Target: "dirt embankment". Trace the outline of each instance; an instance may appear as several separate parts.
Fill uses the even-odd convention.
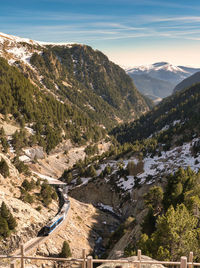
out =
[[[62,245],[65,240],[69,243],[73,258],[78,258],[82,257],[82,249],[86,249],[86,255],[90,254],[94,251],[96,241],[103,235],[109,237],[111,232],[110,229],[111,226],[116,226],[120,223],[116,218],[112,217],[107,213],[103,212],[96,208],[91,204],[87,204],[76,200],[72,198],[70,198],[71,207],[70,212],[67,217],[66,223],[64,223],[61,229],[57,233],[51,235],[47,241],[39,246],[37,250],[37,255],[44,255],[57,256],[61,251]]]

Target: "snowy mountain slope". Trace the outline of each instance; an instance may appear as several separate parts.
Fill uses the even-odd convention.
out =
[[[145,65],[137,67],[126,69],[127,75],[131,76],[140,92],[146,95],[152,94],[153,90],[153,95],[161,98],[166,97],[172,94],[174,87],[183,80],[195,73],[200,71],[200,69],[196,68],[187,67],[181,66],[176,66],[166,62],[160,62],[149,65]]]
[[[136,67],[127,70],[125,71],[129,74],[147,74],[152,77],[163,80],[167,81],[169,80],[172,82],[176,83],[182,80],[198,71],[200,71],[200,69],[196,68],[191,68],[176,66],[166,62],[160,62],[149,65]]]
[[[16,60],[20,60],[29,65],[29,67],[32,67],[30,63],[30,59],[33,54],[33,53],[38,52],[36,53],[41,53],[42,48],[43,48],[47,45],[59,45],[69,47],[73,44],[71,43],[54,43],[37,41],[26,38],[22,38],[17,36],[10,35],[0,32],[0,56],[8,58],[10,64],[14,63]]]
[[[105,183],[110,183],[110,179],[111,179],[115,176],[114,184],[123,191],[129,191],[131,192],[135,185],[137,179],[137,184],[143,185],[144,184],[150,184],[154,183],[156,179],[160,178],[161,179],[165,176],[176,171],[181,165],[185,170],[188,166],[197,173],[200,168],[200,153],[194,154],[193,151],[194,144],[200,143],[200,138],[194,138],[191,142],[187,142],[180,146],[175,147],[167,151],[163,151],[160,155],[151,156],[150,154],[145,157],[142,161],[142,167],[138,174],[134,175],[125,175],[119,176],[119,166],[123,165],[124,170],[126,170],[128,163],[132,160],[136,166],[139,162],[139,159],[136,157],[131,157],[128,159],[126,159],[115,161],[112,160],[100,165],[96,170],[97,175],[99,175],[105,170],[106,166],[111,167],[112,173],[108,176],[104,176]],[[85,178],[81,178],[81,184],[75,187],[81,188],[80,187],[89,183],[92,179],[91,177]],[[75,178],[69,188],[74,189],[74,185],[76,185],[77,181]]]

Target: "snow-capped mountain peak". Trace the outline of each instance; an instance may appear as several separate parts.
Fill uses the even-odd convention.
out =
[[[179,67],[174,65],[167,62],[159,62],[152,64],[148,65],[144,65],[136,67],[131,68],[126,71],[129,73],[138,73],[138,74],[142,72],[149,73],[153,71],[160,71],[162,70],[171,72],[176,73],[178,72],[189,73],[183,69]]]
[[[75,43],[65,43],[67,42],[58,43],[50,42],[38,41],[27,38],[23,38],[16,36],[5,34],[1,32],[0,33],[0,43],[1,43],[7,40],[8,41],[18,43],[24,43],[22,42],[28,43],[33,45],[33,44],[42,46],[45,45],[64,45],[69,46]]]
[[[189,68],[182,66],[177,66],[167,62],[159,62],[152,64],[148,65],[144,65],[136,67],[131,68],[125,71],[130,75],[144,75],[144,74],[148,75],[153,78],[159,79],[160,80],[169,81],[172,83],[177,84],[184,79],[188,77],[198,71],[200,70],[196,68]]]
[[[24,42],[32,44],[38,44],[39,42],[31,40],[32,39],[18,37],[16,36],[5,34],[1,32],[0,33],[0,41],[1,43],[5,41],[6,40],[12,42],[17,42],[15,43]]]
[[[167,62],[158,62],[153,64],[140,66],[126,69],[127,74],[128,74],[132,77],[134,82],[136,86],[142,94],[146,95],[155,101],[159,97],[161,98],[169,96],[173,91],[174,87],[182,81],[195,73],[200,71],[200,69],[196,68],[181,66],[177,66]]]
[[[13,64],[14,62],[19,60],[23,62],[28,65],[32,68],[30,64],[30,59],[33,53],[40,53],[41,49],[46,45],[59,45],[71,47],[72,43],[51,43],[32,40],[27,38],[23,38],[16,36],[5,34],[1,32],[0,33],[0,56],[4,57],[4,58],[8,59],[9,64]],[[31,49],[30,47],[31,44]]]

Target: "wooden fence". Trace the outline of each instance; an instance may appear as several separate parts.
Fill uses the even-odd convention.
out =
[[[174,266],[182,268],[191,268],[200,266],[200,263],[197,263],[193,262],[193,252],[190,252],[188,261],[187,262],[187,257],[183,256],[182,258],[181,256],[180,262],[163,261],[147,260],[142,260],[141,250],[138,250],[137,255],[137,260],[122,259],[115,260],[107,259],[93,259],[92,256],[86,256],[86,253],[84,249],[82,251],[82,258],[80,259],[54,258],[56,257],[38,257],[26,256],[24,253],[24,247],[22,244],[20,248],[21,250],[21,254],[16,256],[12,255],[11,256],[7,255],[0,255],[0,260],[5,259],[9,260],[10,264],[10,268],[16,268],[16,260],[20,260],[20,266],[21,268],[25,268],[25,260],[51,261],[58,262],[65,262],[69,264],[72,263],[79,263],[81,268],[93,268],[93,264],[99,264],[106,263],[109,267],[109,263],[113,263],[117,266],[125,264],[129,264],[129,267],[134,267],[141,268],[141,265],[149,264],[150,265],[161,265]]]

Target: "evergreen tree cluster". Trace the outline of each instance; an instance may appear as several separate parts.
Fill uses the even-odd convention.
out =
[[[50,205],[53,200],[57,200],[58,198],[55,188],[54,188],[50,185],[49,185],[47,181],[43,181],[45,182],[41,184],[41,182],[39,178],[36,182],[33,179],[31,180],[24,179],[24,180],[21,185],[21,189],[20,187],[21,194],[20,199],[24,201],[24,202],[31,203],[29,204],[35,203],[39,201],[41,202],[47,207]]]
[[[61,252],[59,255],[60,258],[67,258],[72,256],[71,252],[70,247],[67,241],[64,241],[63,244]]]
[[[1,237],[5,238],[9,236],[12,231],[14,231],[17,226],[17,223],[15,219],[6,205],[5,202],[2,202],[0,210],[0,237]]]
[[[49,205],[52,201],[53,200],[57,200],[58,197],[56,192],[54,188],[47,183],[45,182],[41,185],[41,189],[40,193],[41,199],[44,204],[44,205],[48,207]]]
[[[9,176],[9,168],[7,162],[3,159],[5,158],[1,158],[0,165],[0,172],[4,178],[5,178]]]
[[[6,138],[4,128],[3,130],[3,126],[0,130],[0,140],[3,150],[4,153],[7,153],[8,151],[9,145]]]
[[[20,161],[18,156],[17,156],[13,159],[13,163],[16,168],[19,172],[20,173],[24,173],[25,175],[29,175],[30,171],[29,173],[29,169],[27,165],[25,165],[23,161]]]
[[[169,148],[172,144],[175,135],[177,136],[176,140],[177,146],[183,143],[191,140],[195,135],[199,135],[200,131],[200,116],[199,118],[200,110],[200,84],[196,84],[167,98],[164,99],[161,103],[156,106],[147,114],[142,116],[137,120],[131,123],[128,123],[117,127],[110,132],[113,134],[119,142],[123,144],[128,142],[134,144],[137,140],[142,141],[150,136],[154,139],[156,143],[165,143]],[[164,129],[167,125],[169,129]]]
[[[142,233],[139,241],[134,242],[127,247],[125,251],[126,256],[133,253],[135,248],[140,248],[144,254],[156,259],[163,260],[178,260],[182,256],[187,256],[191,250],[194,252],[195,259],[199,262],[200,246],[199,238],[200,232],[199,218],[200,214],[200,172],[195,172],[188,168],[186,169],[180,168],[175,173],[168,176],[167,184],[164,191],[161,187],[157,186],[152,187],[144,197],[146,206],[148,207],[148,212],[144,219],[143,223],[141,225],[142,229]]]
[[[16,151],[19,151],[21,147],[28,144],[31,145],[38,144],[44,148],[49,153],[63,138],[65,139],[70,138],[74,143],[83,144],[89,141],[97,141],[105,136],[105,131],[90,119],[86,114],[82,112],[72,104],[63,103],[57,100],[52,94],[44,92],[35,86],[16,68],[8,65],[5,59],[0,58],[0,112],[6,116],[8,114],[12,114],[17,122],[21,125],[22,129],[13,135],[13,145]],[[23,128],[25,124],[30,123],[35,131],[35,135],[28,137]],[[5,140],[4,135],[1,130],[0,138],[4,149],[6,151],[7,144]],[[60,134],[64,131],[65,135]]]
[[[141,96],[135,87],[130,77],[120,67],[109,61],[107,57],[98,51],[94,51],[90,46],[71,45],[70,47],[66,46],[46,46],[42,54],[34,53],[30,60],[32,65],[38,70],[39,74],[44,77],[42,81],[43,85],[44,85],[58,95],[64,100],[66,99],[72,103],[76,104],[76,106],[87,114],[92,120],[109,128],[113,127],[118,123],[117,118],[127,121],[132,118],[140,116],[143,112],[149,109],[149,102]]]

